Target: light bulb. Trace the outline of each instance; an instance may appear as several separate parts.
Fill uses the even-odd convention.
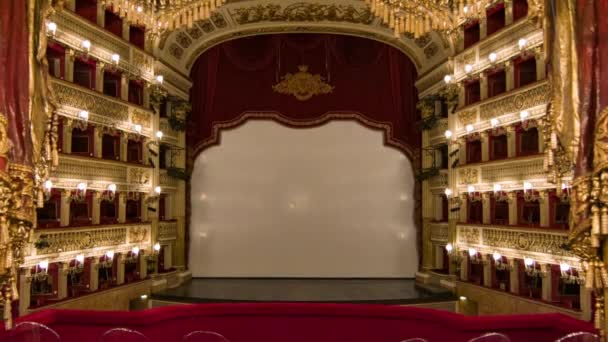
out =
[[[160,251],[161,247],[159,243],[157,243],[159,242],[155,243],[153,247],[155,251]]]
[[[452,80],[452,76],[450,75],[445,75],[444,77],[444,81],[446,84],[450,84]]]
[[[474,248],[469,248],[468,251],[469,255],[472,257],[477,255],[477,250]]]
[[[450,243],[448,243],[445,247],[445,248],[448,253],[452,252],[453,248],[453,245]]]
[[[467,72],[467,74],[471,72],[473,68],[472,65],[468,64],[466,64],[464,68],[465,72],[466,74]]]
[[[138,255],[140,250],[140,248],[136,246],[134,247],[133,247],[131,251],[133,255]]]
[[[112,192],[116,192],[117,188],[116,184],[112,184],[114,183],[108,185],[108,190]]]
[[[44,188],[47,190],[51,190],[53,186],[53,182],[50,180],[46,180],[44,184]]]
[[[493,254],[493,258],[496,262],[497,261],[502,259],[502,255],[500,253],[496,252],[494,252]]]
[[[566,183],[562,183],[561,185],[561,189],[564,190],[566,190],[568,187]]]
[[[83,48],[87,50],[88,51],[90,50],[91,46],[91,42],[88,40],[83,40],[81,44]]]
[[[85,191],[87,188],[87,184],[83,182],[82,182],[77,185],[77,189],[81,191]]]
[[[143,10],[142,6],[137,6],[136,10],[137,10],[138,13],[141,13]]]
[[[120,59],[120,56],[117,54],[113,54],[111,57],[112,61],[116,64],[118,64]]]
[[[452,194],[452,190],[448,188],[446,188],[444,192],[446,196],[446,197],[450,197]]]
[[[88,121],[89,116],[89,112],[85,110],[81,110],[78,115],[79,117],[80,118],[86,121],[87,119]]]
[[[156,136],[158,139],[162,139],[163,135],[163,132],[162,131],[158,131],[156,132]]]
[[[521,38],[520,40],[519,38],[518,45],[520,49],[522,49],[526,47],[527,43],[527,39],[525,38]]]
[[[570,271],[571,267],[569,264],[565,263],[560,263],[560,269],[562,272],[566,272]]]
[[[494,192],[498,192],[502,190],[501,184],[494,184],[493,187]]]
[[[463,12],[466,14],[467,14],[469,9],[468,6],[464,6],[463,8]]]
[[[156,80],[158,84],[162,84],[164,80],[164,79],[163,75],[157,75],[156,78]]]
[[[108,259],[113,259],[114,255],[114,251],[107,251],[105,254]]]
[[[467,188],[467,190],[470,194],[471,193],[475,192],[475,187],[473,185],[469,185]]]
[[[490,62],[494,63],[495,62],[497,58],[497,54],[495,52],[491,52],[493,53],[490,53],[488,57],[490,61]]]
[[[520,112],[520,117],[523,121],[524,120],[529,117],[529,112],[525,110]]]
[[[532,183],[528,182],[524,182],[523,184],[523,188],[525,191],[530,190],[533,188]]]
[[[160,194],[162,190],[160,186],[156,186],[154,189],[155,193]]]
[[[53,36],[56,32],[57,28],[57,26],[55,22],[48,22],[46,26],[47,26],[47,30],[53,34]]]
[[[452,131],[448,130],[446,130],[444,134],[446,138],[446,139],[450,139],[451,138],[453,134]]]
[[[84,262],[84,254],[80,254],[78,255],[77,255],[75,259],[77,263],[83,264]]]
[[[492,127],[494,128],[494,127],[498,126],[500,122],[499,121],[497,118],[492,118],[490,122]]]
[[[465,127],[465,128],[467,132],[468,133],[472,132],[474,130],[474,126],[471,124],[467,124]]]
[[[47,270],[49,265],[49,261],[48,260],[44,260],[39,262],[38,267],[41,269]]]
[[[137,133],[141,133],[142,131],[142,126],[140,124],[136,124],[134,125],[134,129]]]
[[[524,257],[524,264],[529,267],[533,265],[534,264],[534,260],[530,258],[526,257],[525,259]]]

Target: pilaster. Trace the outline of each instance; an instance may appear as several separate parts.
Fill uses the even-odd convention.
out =
[[[149,83],[146,83],[143,88],[142,92],[143,100],[143,107],[150,109],[150,87]]]
[[[122,38],[126,41],[128,42],[130,38],[130,25],[128,20],[123,20],[122,25]]]
[[[512,158],[516,156],[516,134],[515,130],[513,126],[507,126],[506,128],[507,142],[507,152],[508,158]]]
[[[103,130],[99,125],[95,125],[94,127],[93,142],[93,156],[96,158],[102,158],[102,144],[103,134],[104,134]]]
[[[542,54],[540,51],[537,53],[535,52],[536,71],[537,75],[537,82],[546,78],[546,66],[543,56],[542,58]]]
[[[591,290],[586,288],[583,283],[580,287],[580,306],[582,314],[581,320],[588,321],[592,320],[593,303]]]
[[[125,280],[125,257],[123,253],[119,253],[115,256],[116,260],[117,270],[117,275],[116,284],[119,285],[123,284]]]
[[[121,89],[120,98],[124,101],[128,101],[129,81],[129,80],[126,74],[122,73],[124,74],[121,74]]]
[[[487,131],[483,131],[482,133],[481,131],[481,141],[482,153],[481,158],[482,156],[482,162],[486,162],[489,161],[489,135]]]
[[[518,218],[517,215],[518,208],[517,205],[517,193],[515,192],[508,192],[507,194],[508,198],[509,220],[509,225],[517,225]]]
[[[104,26],[105,28],[105,1],[97,1],[97,10],[96,15],[97,21],[97,25],[103,28]]]
[[[493,260],[492,255],[486,253],[483,257],[483,285],[487,287],[491,287],[492,285],[492,264]]]
[[[65,3],[65,7],[69,10],[73,12],[75,11],[75,6],[76,0],[67,0]]]
[[[172,266],[172,257],[173,249],[171,241],[170,241],[165,245],[163,246],[164,250],[164,266],[165,270],[168,269],[170,269]]]
[[[145,279],[147,276],[147,258],[146,253],[142,252],[140,252],[138,256],[139,260],[139,269],[140,279]]]
[[[105,63],[101,62],[97,62],[95,65],[96,78],[95,79],[95,90],[101,93],[103,93],[104,78],[104,73]]]
[[[510,90],[514,89],[515,85],[514,83],[515,77],[514,77],[515,72],[514,71],[513,62],[509,60],[504,63],[505,67],[506,87],[506,91],[510,91]]]
[[[60,218],[60,226],[67,226],[69,225],[70,213],[70,201],[69,197],[70,197],[71,190],[67,189],[63,189],[61,192]]]
[[[31,272],[29,268],[20,268],[19,287],[19,315],[22,316],[28,314],[28,309],[30,305],[31,283]]]
[[[67,284],[68,273],[67,271],[68,265],[65,263],[58,263],[58,283],[57,281],[58,287],[57,292],[58,294],[57,299],[61,300],[62,299],[67,298],[68,295],[67,290],[68,289]]]
[[[459,213],[460,213],[459,218],[459,222],[466,222],[467,220],[467,198],[466,194],[461,194],[461,201]]]
[[[465,157],[467,156],[466,149],[466,140],[465,138],[461,138],[458,140],[459,146],[459,165],[465,165],[466,163],[467,158]]]
[[[542,264],[541,267],[541,271],[542,271],[544,275],[541,281],[542,285],[541,294],[542,301],[543,300],[547,302],[551,302],[552,300],[552,280],[553,276],[551,270],[551,265],[549,264]]]
[[[513,23],[513,5],[512,0],[506,0],[504,1],[505,11],[505,26],[507,26]]]
[[[98,269],[99,263],[99,258],[97,257],[92,257],[91,260],[89,267],[90,265],[90,284],[89,288],[92,292],[97,290],[99,285],[99,273]]]
[[[66,81],[71,82],[73,82],[74,64],[74,54],[75,54],[74,50],[67,48],[65,51],[64,61],[65,65],[65,73],[64,77]]]
[[[480,95],[480,97],[481,101],[482,101],[488,98],[488,92],[487,77],[486,73],[481,73],[479,77]]]
[[[549,227],[550,223],[550,207],[549,202],[548,195],[547,191],[543,190],[539,192],[540,199],[539,197],[540,214],[540,226],[543,227]]]
[[[487,37],[487,19],[485,16],[481,18],[480,17],[479,22],[480,40],[482,40]]]
[[[510,292],[516,295],[519,294],[519,264],[516,259],[510,259],[508,260],[510,267],[510,282],[509,286]]]
[[[119,203],[118,208],[118,222],[123,224],[126,220],[126,193],[124,192],[118,192],[119,199],[118,202]]]
[[[71,119],[64,118],[64,123],[62,132],[63,136],[62,145],[62,149],[63,153],[70,154],[72,150],[72,136],[73,124],[73,120]]]
[[[128,134],[124,132],[120,133],[119,156],[120,161],[125,162],[127,161],[127,154],[128,138]]]
[[[490,192],[486,192],[482,193],[482,220],[483,224],[490,224],[491,222],[491,207]]]
[[[92,211],[92,224],[99,224],[100,222],[100,214],[101,194],[103,194],[99,191],[95,191],[93,192]]]
[[[464,281],[468,281],[469,265],[469,257],[468,253],[464,252],[461,253],[463,253],[463,257],[461,262],[460,273],[460,280]]]

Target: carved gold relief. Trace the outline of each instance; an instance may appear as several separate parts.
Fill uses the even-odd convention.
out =
[[[476,111],[464,111],[458,113],[458,119],[462,126],[466,126],[468,124],[474,123],[476,120]]]
[[[368,8],[357,9],[353,6],[301,3],[297,3],[285,7],[284,10],[281,5],[269,4],[238,8],[231,11],[232,18],[240,25],[260,22],[265,21],[322,21],[326,20],[370,24],[374,18]]]
[[[308,66],[302,65],[298,67],[299,71],[294,74],[288,73],[282,77],[280,82],[273,86],[273,90],[278,93],[290,95],[301,101],[305,101],[316,95],[326,94],[331,93],[334,87],[326,83],[323,77],[319,74],[314,75],[308,72]]]
[[[139,110],[134,110],[132,113],[132,123],[135,124],[139,124],[144,127],[150,127],[151,123],[151,117],[150,113]]]
[[[460,169],[458,174],[459,176],[459,184],[468,184],[477,183],[478,181],[478,173],[477,169],[473,168],[466,168],[464,169]]]
[[[63,252],[76,251],[97,247],[121,245],[126,243],[127,232],[127,228],[123,227],[115,228],[99,228],[83,231],[44,232],[40,234],[41,239],[44,235],[44,240],[48,243],[47,247],[38,249],[37,254],[40,255]]]
[[[145,242],[147,238],[148,234],[148,230],[144,227],[131,227],[129,230],[129,242],[132,243],[138,243]]]
[[[487,103],[480,106],[480,118],[483,120],[488,120],[494,117],[500,116],[504,114],[518,112],[524,109],[548,103],[550,99],[549,85],[545,83],[539,86],[519,92],[516,94],[506,96],[498,100]]]
[[[108,100],[100,96],[95,96],[79,89],[56,82],[52,84],[57,99],[61,104],[88,111],[92,113],[122,121],[128,121],[128,107],[120,103]]]

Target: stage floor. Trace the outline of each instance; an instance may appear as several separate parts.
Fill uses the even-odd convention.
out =
[[[178,287],[153,294],[149,297],[154,301],[181,303],[211,303],[234,302],[312,302],[357,303],[397,304],[406,305],[445,302],[452,302],[456,300],[456,296],[449,291],[437,286],[416,284],[414,279],[275,279],[195,278],[190,281]]]

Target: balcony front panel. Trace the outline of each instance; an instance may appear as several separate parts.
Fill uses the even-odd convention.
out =
[[[434,145],[442,143],[445,143],[446,139],[445,138],[445,132],[448,128],[448,119],[446,118],[442,118],[444,119],[439,119],[436,124],[430,131],[429,137],[430,141],[430,145]]]
[[[159,222],[158,231],[158,239],[159,241],[163,241],[176,240],[177,238],[177,221],[161,221]]]
[[[446,222],[432,222],[431,224],[430,222],[431,237],[431,241],[439,243],[447,243],[448,241],[448,223]]]

